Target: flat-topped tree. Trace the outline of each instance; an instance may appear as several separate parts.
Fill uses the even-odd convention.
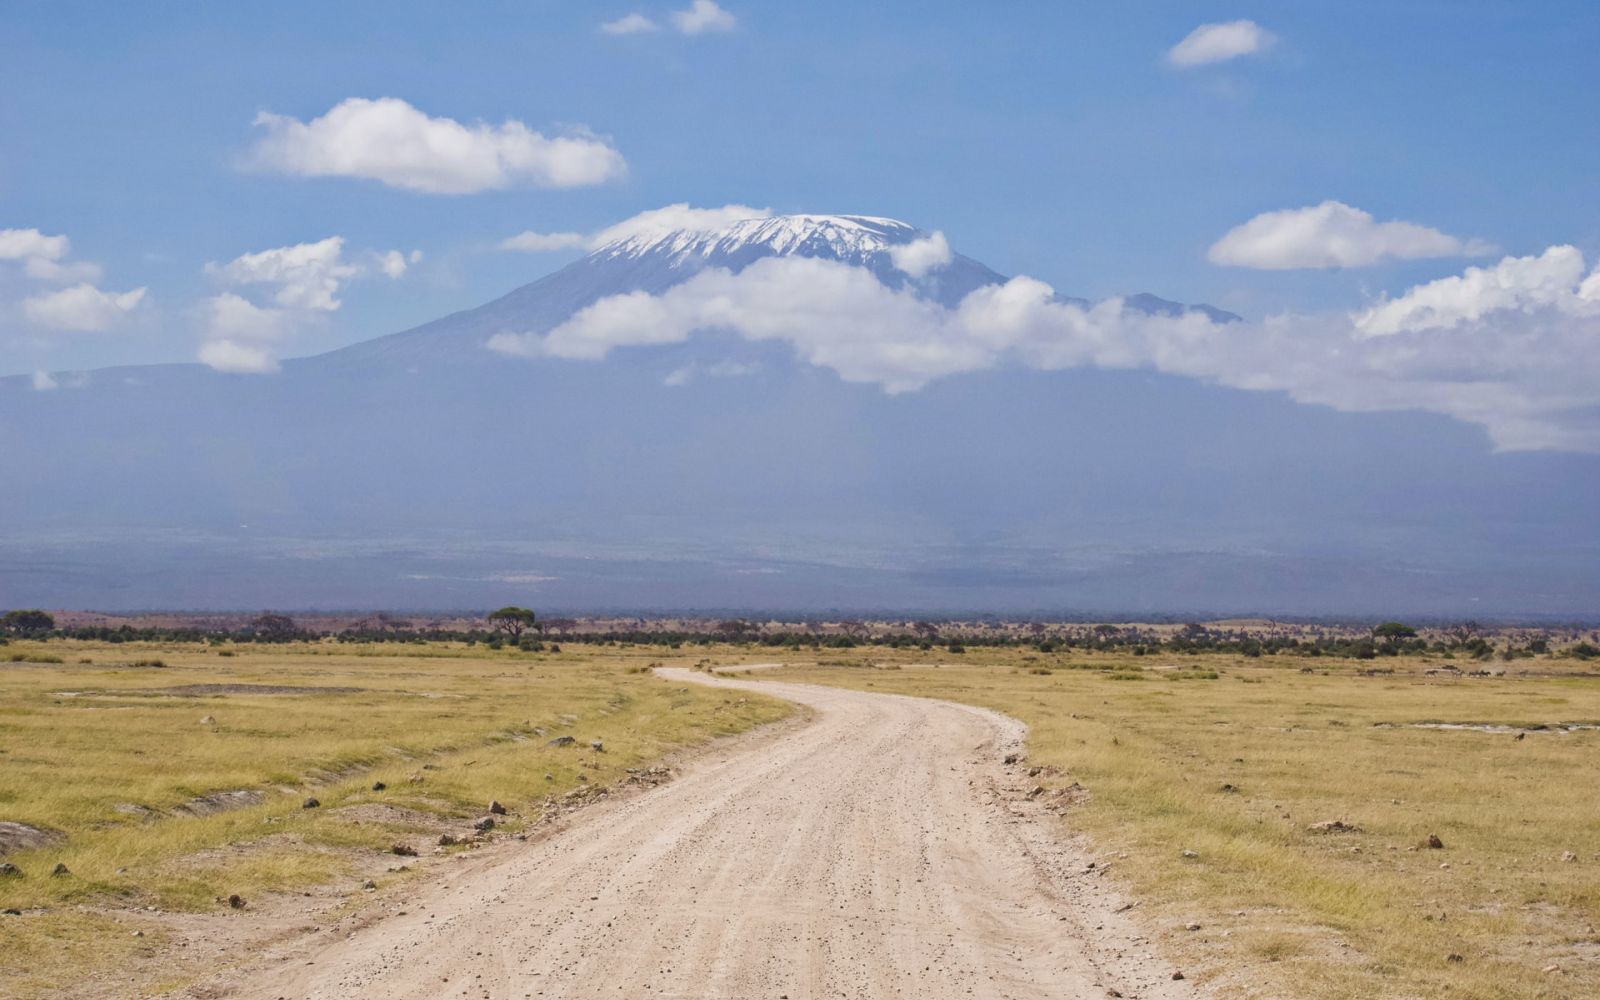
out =
[[[516,606],[506,606],[488,614],[488,621],[495,630],[506,633],[514,640],[518,639],[525,630],[536,625],[536,614],[528,609]]]
[[[8,612],[0,617],[0,633],[22,637],[34,637],[46,635],[56,627],[53,617],[43,610],[35,609],[20,609]]]
[[[1416,629],[1403,623],[1391,621],[1382,623],[1374,627],[1372,631],[1374,638],[1381,639],[1389,647],[1397,647],[1402,641],[1417,637]]]

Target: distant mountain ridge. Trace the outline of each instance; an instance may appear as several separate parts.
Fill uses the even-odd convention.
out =
[[[1006,277],[974,259],[952,252],[949,262],[921,279],[908,275],[894,263],[891,251],[932,234],[900,220],[872,216],[796,214],[753,218],[716,229],[656,229],[627,234],[603,244],[573,263],[489,303],[402,332],[342,348],[296,364],[457,363],[474,358],[472,349],[499,333],[547,332],[580,310],[604,297],[632,292],[661,293],[708,268],[724,268],[736,274],[757,261],[772,257],[803,257],[834,261],[868,270],[891,289],[911,288],[915,293],[952,308],[975,289],[1007,281]],[[1207,305],[1189,306],[1141,293],[1125,300],[1130,309],[1172,315],[1193,308],[1222,323],[1239,317]],[[1086,305],[1088,300],[1062,296],[1062,300]]]
[[[286,363],[276,375],[223,374],[195,364],[106,369],[35,392],[27,378],[0,379],[0,607],[161,608],[474,608],[516,603],[547,610],[646,609],[851,610],[1244,614],[1591,617],[1600,603],[1600,548],[1590,498],[1600,494],[1600,457],[1491,451],[1479,429],[1426,413],[1346,413],[1143,370],[986,368],[894,396],[805,363],[787,346],[720,333],[614,351],[604,362],[504,357],[485,346],[495,334],[548,331],[600,298],[640,291],[658,295],[710,268],[742,269],[773,256],[812,257],[868,269],[888,286],[948,305],[1005,277],[960,253],[916,276],[895,265],[895,251],[931,234],[902,222],[873,216],[776,216],[706,230],[630,232],[493,301],[402,332]],[[1155,314],[1197,309],[1222,322],[1232,314],[1136,294],[1124,305]]]

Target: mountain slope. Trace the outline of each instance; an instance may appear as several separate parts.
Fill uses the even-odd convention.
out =
[[[1588,455],[1490,453],[1480,431],[1435,416],[1343,413],[1140,371],[983,371],[894,397],[799,362],[785,346],[717,335],[617,352],[606,362],[508,359],[483,347],[496,332],[546,331],[597,298],[638,290],[658,293],[711,266],[737,270],[774,255],[814,256],[872,269],[883,281],[947,303],[1002,276],[962,256],[918,280],[893,266],[892,251],[927,235],[890,219],[827,216],[753,220],[716,233],[651,233],[618,240],[487,305],[384,338],[286,364],[278,376],[222,375],[194,365],[92,372],[83,387],[36,393],[22,379],[0,380],[0,606],[195,607],[468,607],[512,600],[542,607],[833,608],[1477,614],[1581,614],[1600,604],[1600,552],[1586,499],[1600,492],[1600,461]],[[1183,308],[1152,297],[1132,301],[1151,312]]]

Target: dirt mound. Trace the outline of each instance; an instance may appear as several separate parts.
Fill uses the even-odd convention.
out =
[[[64,841],[66,836],[59,831],[37,828],[23,823],[12,821],[0,821],[0,856],[19,851],[52,845]]]

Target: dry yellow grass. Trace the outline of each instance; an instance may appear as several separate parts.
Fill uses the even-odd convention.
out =
[[[1600,996],[1600,731],[1508,732],[1416,727],[1417,722],[1529,726],[1600,720],[1600,678],[1529,674],[1580,670],[1569,661],[1523,660],[1506,677],[1429,676],[1426,660],[1357,661],[1068,655],[975,650],[928,665],[931,653],[856,651],[839,665],[784,670],[782,678],[936,697],[993,707],[1029,723],[1029,761],[1062,768],[1046,785],[1083,784],[1090,797],[1065,811],[1067,824],[1088,835],[1179,955],[1222,983],[1227,996],[1334,998],[1575,998]],[[1361,832],[1316,833],[1309,826],[1340,819]],[[1397,671],[1369,677],[1357,671],[1376,666]],[[1444,849],[1426,847],[1430,833],[1442,839]]]
[[[165,911],[224,909],[230,893],[251,898],[350,876],[353,860],[405,840],[428,850],[420,833],[445,818],[462,830],[496,798],[512,809],[511,830],[538,815],[541,800],[587,783],[604,784],[671,751],[784,716],[787,704],[663,682],[644,671],[655,651],[614,648],[534,654],[456,646],[301,644],[230,649],[231,657],[199,645],[53,643],[14,643],[6,653],[60,657],[60,663],[0,662],[0,818],[63,834],[60,843],[8,855],[24,876],[0,879],[0,908],[23,911],[0,919],[0,996],[44,995],[161,942],[133,940],[117,916],[146,905]],[[240,790],[261,795],[259,803],[206,815],[184,815],[185,806],[205,796]],[[551,748],[546,742],[562,734],[576,737],[575,747]],[[319,808],[301,808],[306,797],[319,799]],[[59,862],[71,875],[49,875]]]

